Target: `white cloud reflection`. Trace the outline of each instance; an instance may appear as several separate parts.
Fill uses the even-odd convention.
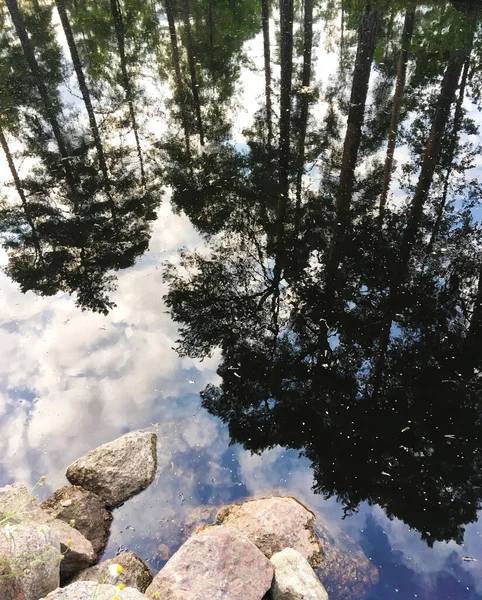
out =
[[[336,539],[337,525],[358,541],[362,541],[368,516],[385,532],[389,545],[403,563],[432,590],[439,575],[449,569],[448,564],[457,555],[461,574],[474,579],[477,593],[482,596],[482,543],[478,524],[468,526],[463,548],[451,543],[428,548],[418,534],[396,519],[390,521],[379,507],[362,506],[358,514],[342,522],[343,508],[333,499],[326,501],[312,493],[313,478],[307,461],[298,459],[297,453],[276,448],[258,456],[247,453],[238,446],[230,447],[228,431],[201,408],[198,394],[208,382],[217,383],[218,354],[202,362],[178,356],[174,349],[178,329],[168,316],[162,298],[167,289],[161,279],[160,263],[166,259],[175,260],[180,246],[195,247],[201,240],[186,217],[171,214],[167,196],[159,211],[148,252],[133,269],[118,272],[118,290],[111,296],[118,306],[107,316],[80,311],[69,296],[62,294],[43,299],[32,293],[21,294],[17,285],[4,275],[0,275],[0,485],[16,480],[32,486],[41,474],[48,475],[49,490],[66,484],[64,474],[66,466],[92,448],[120,436],[128,430],[147,427],[159,432],[159,468],[155,482],[144,492],[115,511],[109,554],[126,545],[147,559],[152,546],[143,546],[143,542],[162,532],[162,520],[173,518],[187,507],[202,503],[219,504],[230,501],[238,494],[256,494],[272,489],[287,489],[321,514]],[[249,42],[249,51],[258,72],[243,69],[243,85],[238,91],[234,141],[244,143],[242,129],[251,125],[263,91],[262,38],[260,34]],[[337,69],[337,54],[324,51],[328,34],[318,25],[319,40],[314,79],[324,80]],[[312,116],[320,122],[327,108],[322,97]],[[0,153],[0,182],[10,178],[4,157]],[[406,147],[398,147],[396,157],[401,165],[409,158]],[[402,202],[404,194],[394,188],[394,202]],[[479,562],[463,562],[463,556],[475,557]],[[6,265],[6,253],[1,251],[0,265]]]
[[[118,272],[118,289],[112,296],[118,306],[107,317],[80,311],[66,294],[41,299],[32,293],[21,294],[16,285],[3,275],[0,281],[0,474],[2,484],[15,480],[32,485],[42,473],[48,476],[50,489],[66,484],[64,473],[68,464],[92,448],[121,435],[128,430],[147,427],[157,431],[159,436],[159,467],[157,479],[146,491],[116,510],[108,552],[111,556],[118,548],[127,547],[150,559],[155,544],[162,540],[166,520],[177,519],[189,507],[207,503],[219,505],[231,501],[238,495],[254,495],[270,489],[287,489],[320,514],[336,540],[338,526],[358,541],[363,541],[367,516],[371,516],[387,537],[391,548],[426,589],[431,589],[456,553],[460,563],[459,577],[471,586],[474,578],[477,593],[482,594],[482,576],[477,569],[478,562],[464,563],[462,557],[466,555],[482,560],[482,545],[477,524],[467,527],[465,548],[450,544],[437,544],[431,550],[399,520],[388,520],[381,509],[363,506],[359,514],[342,522],[342,507],[333,499],[326,501],[312,493],[312,474],[307,461],[299,459],[296,452],[275,448],[258,456],[247,453],[238,445],[229,448],[229,432],[200,407],[199,392],[209,382],[217,382],[217,355],[203,362],[179,357],[174,349],[178,329],[166,313],[162,298],[166,290],[161,278],[160,263],[165,259],[175,259],[179,246],[197,246],[200,240],[187,218],[170,214],[169,202],[164,202],[155,225],[150,250],[134,269]]]

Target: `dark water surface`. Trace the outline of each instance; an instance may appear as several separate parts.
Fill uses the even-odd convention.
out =
[[[0,290],[0,485],[16,481],[30,484],[47,474],[49,491],[65,483],[65,466],[90,449],[137,427],[154,429],[159,435],[159,473],[151,488],[116,511],[107,556],[128,547],[158,568],[181,541],[180,528],[193,509],[277,490],[299,497],[320,515],[336,547],[354,558],[353,574],[330,584],[330,600],[411,598],[482,599],[482,541],[477,520],[482,498],[482,316],[481,161],[482,7],[476,1],[417,1],[273,0],[7,0],[0,5],[0,236],[2,240]],[[356,555],[361,548],[379,571],[379,584],[357,588]]]

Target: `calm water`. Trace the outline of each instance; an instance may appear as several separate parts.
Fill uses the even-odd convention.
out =
[[[0,483],[34,483],[43,473],[49,477],[45,494],[63,484],[65,467],[85,452],[132,429],[148,427],[158,432],[160,461],[157,481],[145,492],[116,511],[107,556],[127,547],[149,561],[154,571],[163,566],[162,543],[175,550],[180,541],[179,528],[193,509],[277,490],[296,495],[316,511],[338,549],[350,557],[362,550],[379,571],[379,584],[358,589],[354,578],[331,584],[330,600],[411,598],[482,599],[482,541],[477,521],[482,495],[482,329],[481,158],[482,13],[477,2],[363,2],[339,0],[185,0],[6,0],[0,7],[0,199],[1,273],[0,278]]]

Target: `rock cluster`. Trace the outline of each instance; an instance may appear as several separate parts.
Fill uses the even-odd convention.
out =
[[[98,560],[107,544],[112,516],[109,509],[144,489],[152,482],[156,469],[156,435],[150,432],[134,431],[96,449],[67,468],[67,477],[73,485],[59,489],[37,506],[26,487],[18,483],[0,489],[0,599],[5,600],[38,600],[42,598],[88,598],[86,586],[97,586],[98,582],[82,581],[63,587],[77,577],[87,579],[92,570],[100,567],[92,567]],[[151,572],[139,558],[128,553],[115,561],[126,564],[127,577],[118,580],[124,582],[123,599],[144,597],[135,587],[144,591],[152,580]],[[105,597],[111,600],[113,596],[105,585]],[[134,592],[124,593],[131,585]]]
[[[107,544],[112,518],[110,510],[152,483],[156,470],[156,435],[136,430],[95,449],[68,467],[66,476],[73,485],[59,489],[37,506],[24,486],[16,484],[0,489],[0,599],[5,600],[77,600],[91,598],[106,600],[119,597],[123,600],[227,600],[328,600],[328,594],[316,573],[326,568],[325,535],[317,535],[315,514],[294,498],[285,495],[249,500],[213,511],[213,507],[206,507],[187,520],[185,529],[190,535],[154,578],[146,564],[133,553],[126,552],[96,565]],[[166,559],[171,553],[166,545]],[[8,523],[1,532],[1,523]]]
[[[209,598],[216,600],[262,600],[269,591],[273,600],[327,600],[328,594],[312,569],[321,565],[323,561],[323,551],[321,543],[314,530],[314,514],[295,499],[287,496],[252,500],[224,508],[218,512],[214,524],[203,526],[189,538],[171,558],[146,590],[147,599],[162,598],[166,600],[202,600]]]
[[[378,583],[378,570],[355,541],[336,527],[332,522],[328,528],[320,513],[312,523],[313,529],[323,548],[323,560],[321,566],[315,568],[316,573],[329,595],[341,600],[364,600],[370,597],[372,588]],[[202,528],[218,521],[217,517],[233,511],[220,506],[210,505],[201,505],[188,508],[183,515],[178,515],[162,523],[162,528],[154,534],[150,551],[152,556],[160,563],[165,563],[180,546],[192,535]],[[290,491],[284,488],[262,490],[256,497],[241,498],[238,504],[231,507],[236,509],[243,505],[256,508],[252,500],[275,498],[276,500],[289,497]],[[285,538],[285,524],[281,521],[282,534]],[[306,505],[309,499],[301,497],[299,499]],[[313,521],[313,513],[308,511],[308,518]]]
[[[74,523],[75,528],[90,542],[98,559],[106,547],[110,531],[112,516],[98,496],[91,492],[77,486],[65,486],[55,492],[40,504],[40,507],[54,517],[68,523]]]
[[[77,572],[92,564],[96,558],[91,542],[78,531],[63,521],[54,517],[32,502],[29,492],[24,485],[14,484],[0,489],[0,519],[7,522],[0,537],[0,563],[4,569],[11,569],[12,573],[18,573],[26,600],[39,598],[36,591],[30,592],[30,587],[36,588],[35,576],[49,580],[59,579],[60,583],[66,582]],[[0,576],[0,581],[6,578]]]

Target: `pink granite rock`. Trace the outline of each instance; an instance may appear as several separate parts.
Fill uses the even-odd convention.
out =
[[[217,524],[236,528],[243,533],[269,558],[275,553],[281,551],[285,548],[293,548],[306,558],[312,567],[319,567],[323,561],[323,553],[321,541],[313,530],[315,518],[314,513],[292,497],[272,497],[228,506],[220,511],[217,516]]]
[[[272,563],[238,530],[226,527],[211,527],[190,538],[169,561],[156,577],[146,591],[147,598],[152,599],[159,597],[165,600],[247,600],[261,600],[271,586],[274,570]]]

